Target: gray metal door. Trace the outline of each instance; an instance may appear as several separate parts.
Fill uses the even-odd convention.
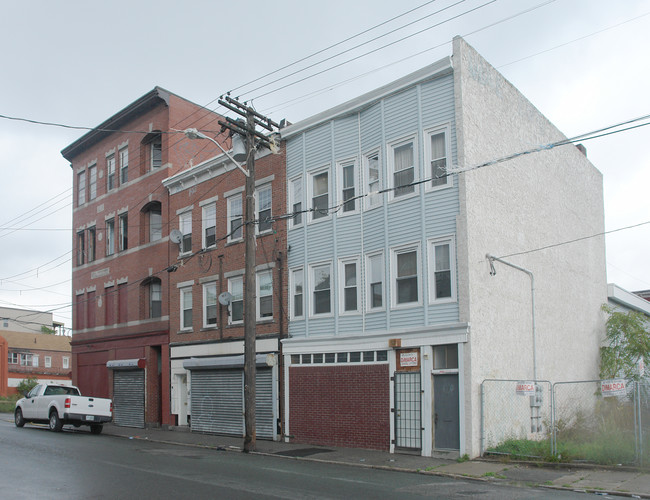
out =
[[[193,370],[191,378],[191,431],[219,434],[228,434],[240,436],[244,436],[244,411],[243,388],[243,370]]]
[[[439,449],[459,449],[459,379],[457,374],[433,375],[434,397],[434,448]]]
[[[256,436],[265,439],[273,439],[275,432],[275,415],[273,401],[273,386],[272,369],[258,369],[256,373]]]
[[[128,371],[114,370],[113,375],[113,421],[117,426],[144,428],[145,418],[145,377],[144,370],[126,370]]]
[[[421,415],[421,380],[419,372],[396,372],[394,377],[395,383],[395,445],[400,448],[421,449],[422,445],[421,436],[422,436]]]

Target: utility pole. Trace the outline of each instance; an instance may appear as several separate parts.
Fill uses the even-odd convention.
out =
[[[274,141],[256,130],[257,124],[273,133],[274,127],[278,129],[279,125],[260,114],[245,104],[226,96],[225,100],[219,99],[219,104],[244,117],[245,121],[226,118],[226,122],[219,120],[223,132],[227,129],[245,139],[245,162],[248,172],[245,185],[245,203],[244,226],[245,250],[244,307],[244,409],[245,429],[244,452],[254,451],[256,447],[256,336],[256,262],[255,250],[256,218],[254,194],[255,190],[255,153],[259,144],[274,151],[276,146]]]

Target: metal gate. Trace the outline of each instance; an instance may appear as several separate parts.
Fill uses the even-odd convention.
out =
[[[144,370],[115,370],[113,373],[113,421],[117,426],[144,428],[145,420],[145,377]]]
[[[395,445],[400,448],[421,449],[422,445],[421,402],[421,379],[420,372],[396,372],[394,377],[395,383]]]
[[[193,431],[216,434],[226,434],[240,436],[245,435],[244,418],[244,375],[243,370],[193,370],[191,378],[191,426]],[[272,369],[258,369],[256,376],[256,436],[262,438],[273,439],[275,434],[275,414]]]

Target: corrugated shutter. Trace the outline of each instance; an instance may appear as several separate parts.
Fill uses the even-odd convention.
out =
[[[256,373],[256,436],[265,439],[273,439],[275,434],[275,417],[273,401],[273,378],[271,369],[258,369]]]
[[[144,428],[145,400],[145,379],[144,370],[127,370],[121,371],[115,370],[113,373],[114,388],[113,395],[113,421],[116,425],[128,427]]]
[[[197,370],[192,372],[191,381],[191,425],[192,431],[220,434],[228,434],[240,436],[244,435],[243,370]]]

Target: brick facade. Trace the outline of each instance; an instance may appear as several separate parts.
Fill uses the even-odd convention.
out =
[[[386,451],[390,449],[390,397],[389,364],[375,364],[363,366],[315,366],[303,367],[293,366],[289,368],[290,420],[290,432],[292,442],[312,443],[327,446],[351,447],[375,449]]]

